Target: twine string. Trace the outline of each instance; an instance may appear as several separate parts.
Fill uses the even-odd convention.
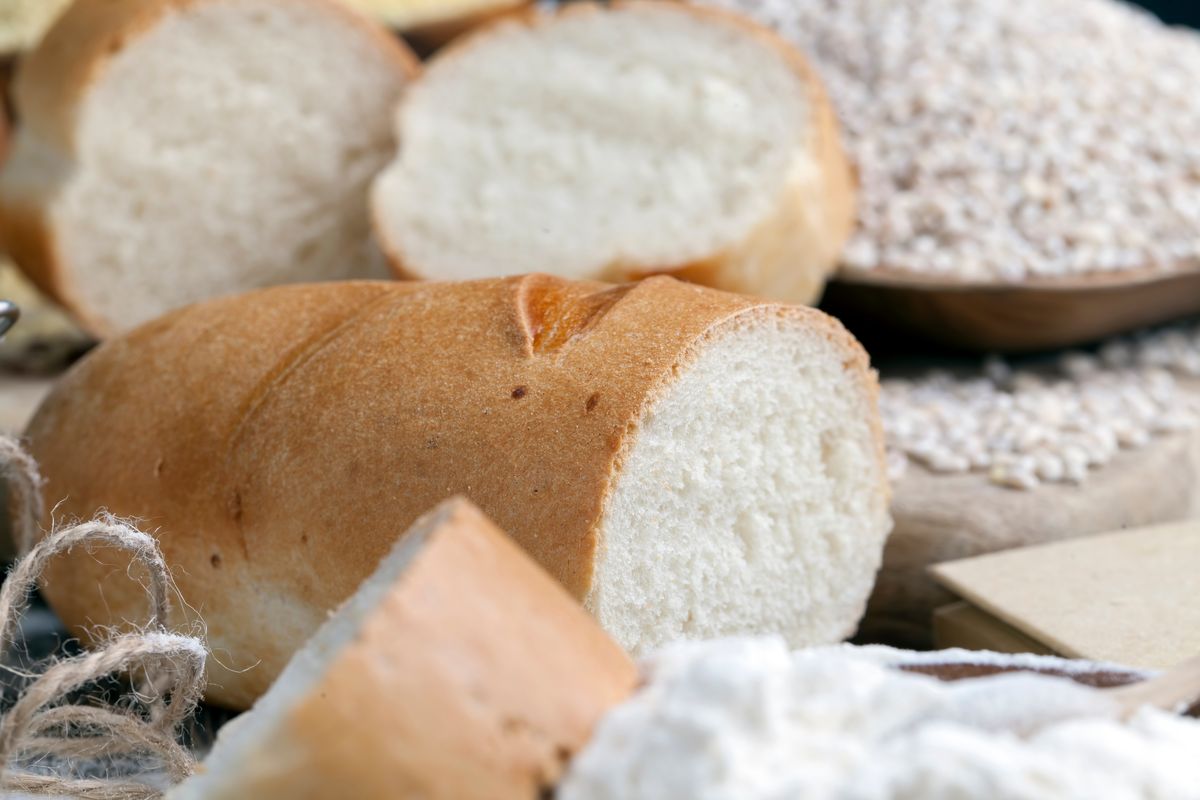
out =
[[[27,453],[18,440],[12,437],[0,435],[0,478],[4,479],[12,495],[11,504],[13,511],[13,530],[18,555],[23,555],[31,549],[37,536],[40,522],[44,514],[42,491],[43,480],[35,460]]]
[[[204,690],[206,650],[199,639],[166,631],[170,593],[174,584],[155,539],[109,514],[53,531],[34,545],[44,511],[41,495],[42,480],[35,462],[13,438],[0,436],[0,474],[13,490],[14,528],[21,557],[0,588],[0,656],[14,645],[33,590],[52,558],[78,547],[117,547],[145,567],[149,577],[146,586],[150,609],[148,622],[138,631],[117,635],[87,653],[53,662],[30,681],[11,708],[0,719],[0,789],[35,794],[53,794],[100,800],[147,800],[162,796],[158,788],[123,777],[81,778],[17,769],[14,764],[49,760],[56,764],[134,754],[155,758],[174,784],[193,773],[196,760],[176,739],[180,727],[194,711]],[[71,694],[118,673],[134,678],[133,707],[70,704]]]

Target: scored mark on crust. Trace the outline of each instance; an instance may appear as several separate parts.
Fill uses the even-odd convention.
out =
[[[243,517],[244,511],[242,495],[240,489],[235,489],[229,501],[227,510],[237,532],[243,556],[249,559],[249,551],[244,529],[243,524]]]
[[[396,296],[383,287],[378,292],[367,297],[361,304],[351,309],[344,315],[328,322],[286,351],[245,396],[236,414],[226,441],[224,462],[227,471],[233,471],[242,438],[258,413],[276,389],[287,382],[292,376],[354,326],[370,319],[373,312],[386,304]],[[231,507],[231,516],[236,524],[243,554],[249,557],[249,551],[241,521],[241,494],[235,491],[236,508]]]
[[[620,286],[584,295],[569,281],[542,275],[533,275],[524,277],[517,285],[516,302],[517,319],[526,353],[532,355],[552,353],[563,348],[594,325],[629,292],[633,285]]]
[[[394,299],[395,295],[381,288],[378,294],[371,295],[360,305],[350,310],[344,316],[332,320],[288,349],[247,394],[239,408],[229,435],[226,448],[228,464],[237,449],[245,429],[275,389],[282,385],[306,364],[322,352],[355,325],[371,318],[372,312]]]

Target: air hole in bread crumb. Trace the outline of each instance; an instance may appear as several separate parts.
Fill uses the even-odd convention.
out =
[[[827,431],[821,435],[820,440],[821,462],[827,474],[832,473],[835,468],[835,461],[838,456],[837,443],[832,433]]]
[[[528,390],[526,386],[518,386],[512,390],[511,395],[513,399],[521,399],[526,395]]]

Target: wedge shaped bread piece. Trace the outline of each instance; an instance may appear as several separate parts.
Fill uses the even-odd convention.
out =
[[[48,481],[44,497],[60,516],[87,516],[100,506],[154,528],[184,596],[202,612],[222,665],[213,665],[211,700],[240,707],[254,700],[334,608],[372,571],[403,528],[434,504],[457,493],[474,501],[574,595],[624,647],[637,653],[674,639],[777,631],[795,645],[837,641],[854,630],[871,587],[890,525],[875,381],[863,350],[835,321],[818,311],[754,300],[659,277],[622,287],[528,276],[461,283],[354,283],[280,287],[193,306],[103,345],[77,364],[40,408],[26,435]],[[57,561],[44,592],[74,631],[131,617],[142,598],[122,588],[120,563],[80,553]]]
[[[464,279],[542,271],[577,279],[622,280],[663,272],[719,288],[796,303],[817,299],[850,231],[853,215],[852,180],[825,91],[800,54],[769,32],[735,16],[671,3],[631,2],[611,5],[573,4],[564,11],[509,17],[439,54],[404,99],[396,123],[404,148],[373,186],[374,226],[399,275],[435,279]]]
[[[535,800],[556,783],[569,757],[584,745],[602,712],[628,695],[638,681],[635,667],[619,646],[605,635],[569,595],[469,502],[454,498],[417,521],[364,584],[290,661],[280,678],[250,712],[222,733],[200,774],[171,792],[171,800],[258,798],[387,800],[412,796],[434,800]]]
[[[367,186],[394,151],[390,119],[400,91],[416,68],[414,56],[384,28],[331,0],[79,0],[62,16],[21,67],[15,93],[22,123],[0,178],[0,222],[6,249],[37,284],[79,317],[97,335],[120,332],[171,309],[203,298],[276,283],[369,276],[382,268],[368,231]]]

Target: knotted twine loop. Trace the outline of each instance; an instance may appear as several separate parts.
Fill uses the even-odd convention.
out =
[[[18,506],[31,516],[17,522],[17,535],[25,556],[14,566],[0,590],[0,655],[13,645],[32,590],[51,559],[80,545],[114,547],[129,552],[149,573],[150,620],[140,632],[120,634],[93,651],[54,663],[33,679],[9,711],[0,718],[0,789],[110,800],[138,800],[161,797],[161,790],[144,783],[113,779],[82,779],[12,770],[9,766],[13,761],[91,759],[137,754],[156,756],[173,784],[194,772],[195,758],[175,740],[180,724],[192,714],[203,692],[206,651],[199,639],[167,632],[165,625],[169,609],[170,575],[155,539],[110,515],[57,530],[32,546],[41,514],[40,479],[35,462],[12,440],[0,436],[0,468],[5,476],[18,475]],[[143,708],[145,717],[128,708],[60,704],[73,692],[117,673],[135,676],[134,700]]]
[[[154,539],[110,515],[102,515],[93,520],[61,529],[37,544],[13,567],[0,590],[0,653],[7,653],[12,645],[22,617],[27,609],[30,596],[50,560],[60,554],[68,552],[78,545],[105,545],[126,550],[145,566],[149,574],[148,592],[151,606],[147,629],[161,629],[165,624],[168,611],[169,571]]]
[[[12,437],[0,435],[0,477],[5,480],[12,494],[11,503],[13,511],[13,533],[18,555],[23,555],[31,549],[37,537],[40,522],[44,514],[42,492],[43,480],[35,460],[22,448],[18,440]]]

